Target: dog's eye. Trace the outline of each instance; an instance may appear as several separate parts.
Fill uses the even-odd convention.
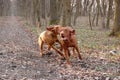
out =
[[[61,34],[61,37],[64,38],[64,36],[65,35]]]
[[[71,33],[69,33],[69,36],[71,36]]]

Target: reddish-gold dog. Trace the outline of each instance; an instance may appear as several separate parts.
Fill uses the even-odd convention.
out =
[[[51,32],[53,32],[56,36],[59,35],[59,34],[62,29],[63,28],[65,28],[59,25],[55,25],[53,26],[47,27],[46,29]],[[61,51],[62,49],[62,45],[59,39],[58,38],[57,36],[57,40],[61,46]]]
[[[52,30],[50,31],[51,28],[49,27],[45,28],[48,30],[44,31],[39,35],[38,42],[40,49],[40,54],[42,57],[43,53],[43,45],[45,42],[48,46],[48,50],[50,50],[52,47],[56,52],[57,50],[57,54],[58,52],[60,56],[61,55],[63,58],[63,54],[57,49],[52,45],[56,42],[60,43],[57,37],[57,34],[55,30]]]
[[[64,51],[64,57],[66,58],[67,62],[67,64],[71,65],[69,58],[69,53],[70,55],[69,51],[70,52],[68,48],[71,47],[73,47],[73,55],[76,56],[75,52],[75,48],[78,54],[79,59],[82,59],[82,57],[81,57],[77,42],[76,35],[75,34],[75,30],[70,27],[66,27],[54,26],[56,27],[52,27],[48,30],[53,31],[51,30],[56,31],[57,34],[60,34],[60,40],[62,47],[62,48]]]
[[[60,34],[61,40],[60,40],[64,51],[64,55],[67,61],[67,64],[71,65],[71,63],[69,59],[69,49],[67,48],[72,47],[73,47],[73,55],[75,56],[76,55],[75,52],[75,48],[78,54],[79,59],[83,60],[82,59],[82,58],[80,54],[80,52],[78,46],[76,37],[75,32],[75,30],[70,27],[65,27],[61,29]]]

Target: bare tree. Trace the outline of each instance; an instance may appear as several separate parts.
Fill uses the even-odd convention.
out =
[[[111,13],[112,12],[111,9],[112,11],[113,0],[109,0],[109,5],[107,13],[107,19],[105,28],[107,29],[111,28],[109,26]]]
[[[114,0],[115,2],[115,6],[114,19],[114,23],[112,33],[111,31],[110,36],[115,36],[120,37],[120,0]]]
[[[86,16],[88,11],[89,0],[84,0],[82,1],[83,3],[83,14],[82,12],[83,16]]]
[[[97,4],[97,8],[96,15],[97,13],[96,20],[96,27],[98,25],[100,13],[101,8],[100,5],[100,0],[96,0]]]
[[[81,4],[82,0],[76,0],[76,4],[74,5],[75,7],[75,13],[73,9],[72,8],[74,16],[73,21],[73,25],[77,24],[76,23],[76,19],[81,15],[81,9],[82,11],[81,6],[82,8]]]
[[[63,13],[62,18],[62,25],[64,26],[68,25],[66,26],[71,26],[71,0],[62,0],[63,8],[63,10],[62,15]]]
[[[58,22],[57,9],[57,1],[55,0],[50,0],[50,24],[57,24]]]
[[[101,0],[102,4],[101,3],[102,7],[102,28],[105,28],[105,24],[106,20],[105,21],[106,17],[106,11],[107,7],[106,0]]]
[[[33,24],[35,26],[39,26],[40,28],[41,24],[43,27],[47,25],[54,24],[60,24],[64,26],[70,26],[74,24],[74,25],[76,24],[76,20],[79,16],[83,16],[88,18],[89,20],[90,28],[92,31],[94,25],[95,26],[99,26],[100,21],[102,21],[102,28],[106,28],[109,29],[109,27],[111,16],[113,16],[113,14],[112,14],[114,10],[113,5],[113,0],[14,0],[16,5],[15,13],[11,9],[12,9],[13,5],[11,8],[11,1],[9,0],[0,0],[0,16],[4,16],[11,15],[12,12],[15,15],[23,17],[31,23],[29,24]]]
[[[3,11],[2,13],[3,9],[3,0],[0,0],[0,16],[4,15],[3,14]]]
[[[41,4],[40,2],[40,6],[41,18],[45,19],[45,8],[46,10],[45,5],[46,7],[45,2],[47,0],[40,0]]]
[[[88,9],[89,13],[88,11],[89,15],[89,20],[90,28],[92,31],[92,25],[93,27],[92,23],[91,14],[91,9],[94,3],[94,0],[92,0],[90,4],[89,5],[89,11]]]

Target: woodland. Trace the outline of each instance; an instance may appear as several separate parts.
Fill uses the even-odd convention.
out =
[[[0,0],[0,80],[120,80],[120,0]],[[67,67],[65,60],[61,60],[53,49],[52,49],[42,57],[40,57],[39,50],[38,41],[38,37],[40,33],[46,30],[46,27],[52,25],[60,25],[65,27],[69,26],[75,29],[77,38],[78,45],[83,59],[79,61],[75,58],[71,56],[70,60],[72,64],[72,67]],[[53,46],[57,46],[56,44]],[[45,48],[46,50],[46,45]],[[71,52],[71,47],[70,50]]]

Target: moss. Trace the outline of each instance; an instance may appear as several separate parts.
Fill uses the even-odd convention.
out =
[[[113,35],[114,37],[114,32],[112,31],[108,36],[112,37]]]
[[[120,31],[118,32],[113,32],[113,31],[108,35],[111,37],[119,37],[120,39]]]

